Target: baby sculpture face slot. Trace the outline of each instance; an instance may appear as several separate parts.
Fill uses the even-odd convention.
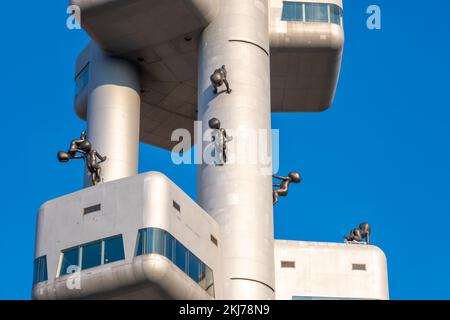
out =
[[[71,141],[69,149],[67,152],[62,151],[58,152],[57,156],[59,162],[66,163],[73,159],[84,159],[85,164],[88,171],[91,177],[92,184],[95,185],[101,181],[101,168],[100,164],[105,161],[108,157],[100,155],[97,151],[92,149],[92,145],[87,138],[85,130],[81,134],[79,139],[75,139]]]

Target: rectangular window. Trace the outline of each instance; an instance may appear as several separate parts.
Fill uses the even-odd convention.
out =
[[[102,264],[102,245],[101,241],[99,241],[94,243],[82,246],[82,270],[83,270],[98,266]]]
[[[148,230],[144,229],[143,230],[139,230],[138,235],[137,247],[136,254],[138,256],[145,254],[146,233],[146,231]]]
[[[295,3],[293,2],[288,2],[284,1],[283,3],[282,18],[283,21],[290,21],[295,20]]]
[[[59,272],[59,276],[70,274],[80,270],[84,270],[105,264],[125,259],[123,241],[122,235],[118,235],[113,237],[82,245],[82,246],[72,248],[62,251],[61,265]]]
[[[330,4],[330,22],[339,25],[341,25],[342,11],[342,10],[339,6],[332,4]]]
[[[152,245],[153,245],[152,249],[150,253],[156,253],[165,256],[165,231],[160,229],[153,229],[153,234]]]
[[[328,11],[328,4],[316,3],[305,3],[305,17],[307,22],[322,22],[327,23],[329,22]]]
[[[342,8],[334,4],[305,2],[283,1],[282,15],[281,20],[284,21],[291,21],[314,22],[332,23],[342,26]]]
[[[89,80],[89,64],[87,64],[78,74],[75,79],[76,87],[76,96],[80,94],[87,85]]]
[[[164,230],[153,228],[147,228],[139,231],[138,235],[137,250],[136,255],[140,256],[139,255],[155,253],[168,257],[172,262],[174,259],[174,246],[175,248],[174,238]]]
[[[170,260],[175,263],[175,250],[176,244],[175,246],[176,240],[168,233],[166,233],[165,238],[165,250],[166,248],[165,256]]]
[[[176,245],[175,264],[183,271],[186,273],[187,273],[187,266],[186,262],[187,258],[187,251],[185,247],[180,243],[177,240]]]
[[[47,267],[47,263],[46,256],[42,256],[35,259],[34,262],[33,281],[33,285],[48,280]]]
[[[145,234],[146,232],[145,238],[146,242],[144,244],[144,254],[148,254],[153,253],[154,248],[153,243],[153,234],[155,229],[151,228],[147,229],[146,228]]]
[[[104,241],[104,264],[105,264],[125,259],[124,252],[123,240],[122,235],[111,238]]]
[[[205,285],[204,289],[212,296],[216,295],[215,294],[214,289],[214,284],[213,271],[209,267],[205,265]]]
[[[205,281],[206,277],[206,268],[207,268],[205,264],[200,261],[201,262],[199,266],[199,278],[197,282],[205,289],[204,286]]]
[[[283,4],[282,16],[281,20],[286,21],[303,21],[303,3],[297,2],[284,1]]]
[[[68,249],[62,252],[62,263],[60,273],[60,275],[64,275],[69,274],[75,272],[78,267],[79,269],[79,254],[80,250],[79,246],[74,248]]]
[[[190,252],[188,252],[188,274],[191,279],[198,283],[200,280],[200,273],[201,269],[202,269],[200,265],[202,264],[198,258]]]

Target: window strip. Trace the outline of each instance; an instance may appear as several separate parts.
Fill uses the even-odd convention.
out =
[[[336,24],[342,26],[343,24],[343,19],[342,8],[335,4],[328,3],[306,2],[283,1],[282,13],[281,20],[283,21],[306,22],[311,23],[309,22]]]
[[[75,250],[78,250],[77,259],[77,266],[80,270],[84,270],[92,268],[117,261],[124,260],[125,256],[123,242],[123,236],[121,235],[111,237],[84,244],[77,247],[73,247],[62,251],[58,264],[57,277],[62,276],[68,274],[67,268],[71,266],[67,264],[75,262],[66,260],[65,256],[69,253]],[[100,245],[100,252],[96,251],[100,254],[100,263],[98,264],[96,263],[86,268],[83,268],[83,249],[87,246],[92,246],[95,245]],[[106,262],[105,261],[107,253],[106,248],[106,242],[114,240],[121,241],[121,245],[119,248],[120,252],[109,252],[115,257],[113,260]]]
[[[156,228],[147,228],[139,230],[137,238],[137,248],[143,248],[143,250],[136,250],[136,255],[155,254],[159,254],[166,257],[171,261],[181,270],[193,280],[198,283],[201,287],[211,295],[214,296],[214,281],[212,268],[210,268],[168,232],[164,230]]]

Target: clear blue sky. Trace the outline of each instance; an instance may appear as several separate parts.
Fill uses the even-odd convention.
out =
[[[289,196],[275,208],[275,238],[340,242],[349,229],[366,220],[373,225],[373,242],[384,250],[388,258],[391,297],[395,299],[450,299],[450,291],[450,151],[449,147],[450,127],[449,77],[450,73],[450,2],[446,0],[421,1],[415,0],[346,0],[344,9],[346,38],[343,66],[335,102],[328,112],[317,114],[273,114],[273,127],[281,130],[281,173],[296,169],[303,173],[304,183],[294,187]],[[77,55],[89,40],[83,31],[69,31],[66,27],[66,1],[28,1],[2,1],[0,33],[3,45],[0,54],[2,63],[1,94],[3,143],[0,226],[0,299],[28,299],[30,295],[36,214],[39,207],[45,201],[79,189],[81,185],[81,167],[79,163],[59,165],[54,155],[86,126],[73,112],[74,77],[74,62]],[[153,170],[162,171],[195,198],[196,169],[192,166],[177,167],[171,164],[169,153],[153,147],[141,145],[140,172]],[[382,31],[369,31],[365,26],[367,6],[378,3],[382,10]]]

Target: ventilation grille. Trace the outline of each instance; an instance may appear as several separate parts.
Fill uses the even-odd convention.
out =
[[[352,270],[361,271],[366,271],[366,264],[352,264]]]
[[[216,238],[211,234],[211,238],[210,236],[211,241],[214,245],[218,246],[218,242]]]
[[[281,261],[281,268],[295,268],[295,261]]]
[[[173,201],[173,207],[179,212],[181,212],[181,208],[179,204],[175,201]]]
[[[101,204],[96,204],[98,205],[89,206],[91,207],[84,208],[84,215],[86,215],[94,212],[101,211]]]

